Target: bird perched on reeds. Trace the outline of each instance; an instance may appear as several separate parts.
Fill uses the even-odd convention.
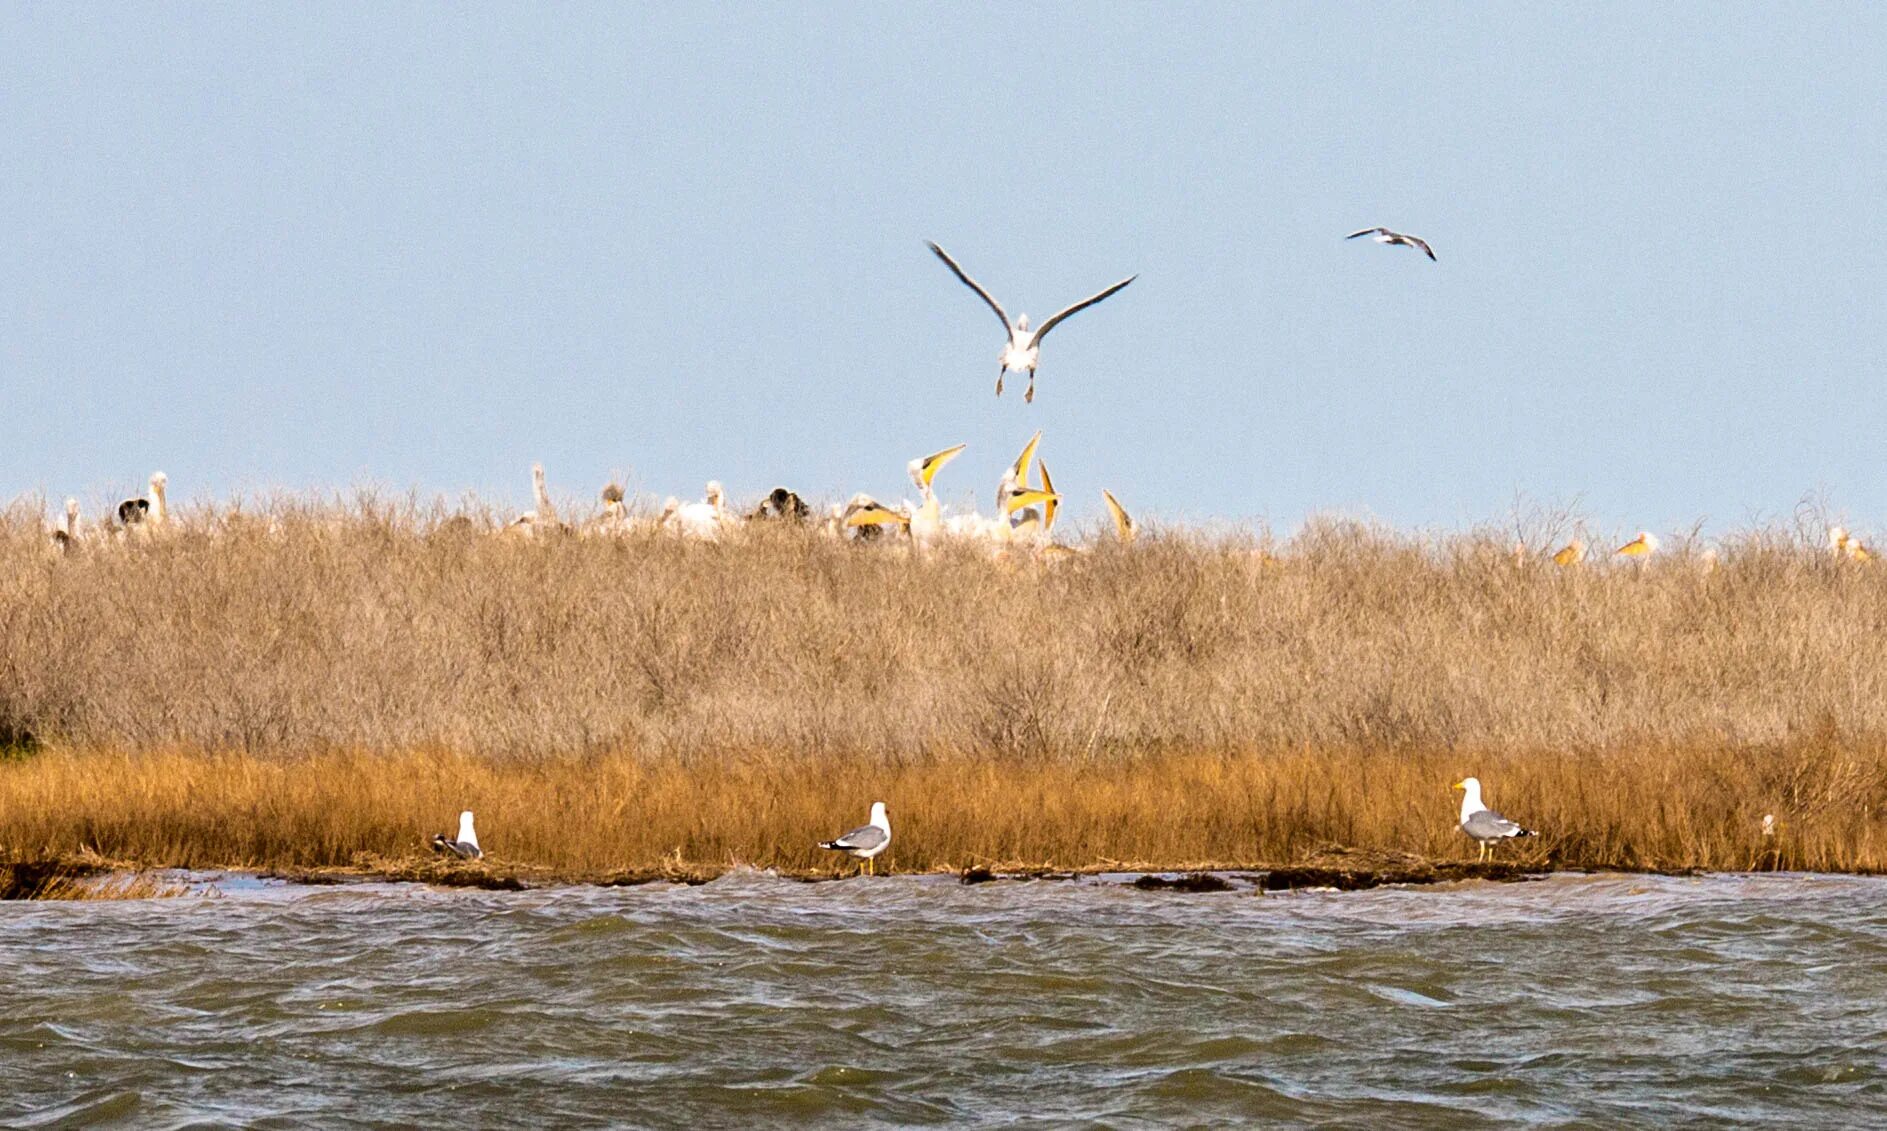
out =
[[[1460,813],[1460,828],[1468,835],[1477,841],[1480,851],[1479,861],[1485,861],[1490,857],[1493,844],[1503,839],[1536,836],[1536,832],[1525,828],[1484,806],[1478,778],[1470,776],[1455,784],[1453,788],[1464,791]]]
[[[544,466],[535,462],[532,466],[533,496],[535,509],[521,514],[506,526],[507,532],[530,537],[538,537],[558,533],[568,533],[570,528],[559,519],[553,502],[548,494]]]
[[[1552,559],[1555,564],[1564,567],[1576,565],[1582,562],[1586,555],[1586,546],[1580,539],[1573,539],[1554,554]]]
[[[1102,493],[1105,504],[1112,519],[1118,539],[1123,543],[1133,542],[1137,532],[1136,526],[1130,515],[1110,491],[1103,489]]]
[[[449,854],[466,859],[480,859],[483,854],[475,831],[473,811],[467,810],[461,812],[458,833],[455,838],[443,833],[435,834],[430,842],[435,853]]]
[[[161,470],[153,473],[148,482],[149,496],[128,498],[118,504],[116,511],[119,526],[127,533],[147,533],[166,524],[168,519],[167,496],[167,476]]]
[[[927,245],[963,283],[979,295],[998,316],[1009,339],[999,355],[999,376],[996,386],[996,395],[1001,396],[1004,378],[1010,370],[1029,373],[1029,383],[1024,402],[1032,402],[1036,370],[1039,362],[1039,348],[1047,333],[1072,314],[1102,301],[1133,282],[1137,275],[1129,277],[1061,310],[1031,331],[1027,314],[1020,315],[1012,322],[1002,307],[986,289],[969,276],[953,258],[936,243],[927,241]]]
[[[1875,555],[1872,551],[1857,539],[1853,538],[1844,527],[1834,526],[1829,529],[1829,547],[1836,557],[1858,562],[1866,562],[1872,560]]]
[[[724,489],[719,481],[711,480],[706,485],[704,502],[681,504],[665,521],[672,522],[683,536],[710,541],[717,540],[723,531],[735,521],[726,509]]]
[[[782,486],[776,486],[748,516],[750,521],[779,521],[803,524],[810,518],[811,508],[800,495]]]
[[[1393,231],[1385,227],[1375,227],[1359,230],[1348,235],[1345,239],[1353,239],[1365,236],[1372,236],[1374,241],[1381,244],[1405,246],[1419,249],[1434,262],[1436,258],[1429,244],[1421,238]]]
[[[1617,549],[1616,555],[1632,558],[1643,558],[1655,553],[1659,544],[1658,539],[1649,532],[1639,531],[1635,538]]]
[[[875,874],[874,859],[890,845],[892,834],[884,802],[878,801],[872,804],[868,823],[831,840],[818,844],[823,849],[844,852],[853,857],[866,862],[868,874]]]

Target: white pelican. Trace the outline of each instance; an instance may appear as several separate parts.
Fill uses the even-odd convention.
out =
[[[166,496],[167,476],[162,471],[156,471],[149,479],[149,497],[135,497],[121,501],[116,509],[119,524],[129,532],[132,527],[164,525],[167,521],[168,515]]]
[[[709,481],[705,487],[705,502],[680,504],[667,521],[672,521],[685,537],[713,540],[718,539],[724,528],[732,521],[725,507],[724,491],[719,481]]]
[[[79,503],[76,498],[66,498],[64,505],[64,526],[55,529],[51,537],[53,545],[59,550],[70,553],[76,546],[79,535],[80,523]]]
[[[1114,524],[1118,539],[1123,543],[1133,542],[1136,534],[1136,525],[1128,513],[1115,497],[1108,490],[1102,490],[1103,498]]]
[[[1398,245],[1418,248],[1433,261],[1437,259],[1427,242],[1417,237],[1393,231],[1383,226],[1359,230],[1348,235],[1345,239],[1353,239],[1364,236],[1373,236],[1374,242],[1387,245]]]
[[[455,839],[443,833],[437,834],[432,838],[431,844],[435,852],[450,853],[458,857],[474,859],[481,858],[483,854],[476,835],[472,811],[468,810],[461,813],[458,833]]]
[[[922,502],[911,509],[908,525],[913,538],[919,545],[930,545],[943,531],[940,507],[934,492],[934,479],[945,465],[966,449],[967,445],[959,444],[922,458],[908,461],[907,474],[920,493]]]
[[[1138,275],[1131,276],[1052,315],[1038,328],[1031,331],[1026,313],[1012,322],[1004,310],[988,291],[970,277],[950,255],[933,241],[926,244],[953,272],[960,280],[978,294],[998,316],[1008,336],[1008,341],[999,355],[1000,368],[996,391],[998,396],[1002,394],[1004,376],[1011,370],[1029,372],[1029,385],[1025,395],[1025,402],[1032,402],[1035,374],[1039,360],[1039,350],[1042,339],[1059,323],[1078,311],[1100,302],[1131,283]]]
[[[507,526],[508,531],[526,536],[530,536],[568,530],[566,526],[560,522],[554,505],[547,492],[545,472],[542,463],[533,463],[532,468],[534,510],[521,514]]]
[[[1830,528],[1828,537],[1830,549],[1837,558],[1844,557],[1857,562],[1865,562],[1871,560],[1874,555],[1872,551],[1857,539],[1853,538],[1844,527],[1835,526]]]
[[[1479,843],[1481,861],[1487,860],[1491,853],[1493,843],[1503,839],[1538,835],[1485,806],[1482,800],[1480,783],[1476,777],[1467,777],[1452,787],[1464,791],[1460,814],[1460,828]]]
[[[603,505],[601,514],[584,525],[583,532],[587,535],[621,535],[629,530],[629,520],[624,490],[619,484],[612,482],[603,487],[600,497]]]
[[[810,508],[798,494],[782,486],[774,488],[758,506],[748,516],[749,520],[778,520],[801,524],[806,522],[811,512]]]
[[[1552,559],[1555,564],[1564,567],[1569,567],[1581,563],[1586,555],[1586,548],[1584,542],[1576,538],[1571,540],[1554,554]]]
[[[875,874],[874,859],[890,845],[892,835],[884,802],[873,802],[868,823],[852,830],[830,841],[820,842],[819,847],[823,849],[841,851],[866,862],[868,871]]]
[[[1659,544],[1658,539],[1649,532],[1639,531],[1633,540],[1620,547],[1614,552],[1618,555],[1633,558],[1643,558],[1655,553]]]

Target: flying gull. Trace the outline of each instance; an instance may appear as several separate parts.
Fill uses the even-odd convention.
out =
[[[436,834],[431,841],[434,852],[449,853],[461,858],[479,859],[483,856],[474,827],[473,811],[467,810],[460,814],[459,830],[456,839],[442,833]]]
[[[1373,236],[1375,242],[1387,245],[1400,245],[1418,248],[1433,261],[1437,259],[1428,243],[1421,238],[1396,232],[1383,226],[1359,230],[1350,234],[1345,239],[1353,239],[1364,236]]]
[[[888,847],[891,841],[891,831],[884,802],[873,802],[868,823],[830,841],[819,843],[822,849],[847,852],[852,857],[865,860],[869,871],[875,874],[874,858]]]
[[[1001,396],[1004,376],[1011,370],[1029,372],[1029,383],[1024,402],[1032,402],[1034,381],[1041,341],[1056,325],[1076,312],[1100,302],[1131,283],[1138,275],[1131,276],[1052,315],[1038,328],[1031,331],[1027,314],[1021,315],[1012,322],[1002,307],[986,289],[969,276],[953,258],[936,243],[927,241],[927,245],[952,271],[962,282],[978,294],[998,316],[1009,339],[999,356],[1000,366],[996,394]]]
[[[1480,783],[1476,777],[1468,777],[1453,786],[1464,791],[1460,815],[1460,828],[1479,843],[1481,862],[1490,858],[1493,843],[1499,840],[1538,835],[1534,831],[1526,829],[1485,806],[1482,800]]]

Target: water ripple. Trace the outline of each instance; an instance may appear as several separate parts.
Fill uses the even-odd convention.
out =
[[[0,1125],[293,1126],[355,1122],[557,1125],[978,1124],[1033,1120],[1158,1127],[1176,1122],[1423,1126],[1711,1123],[1729,1126],[1815,1126],[1887,1119],[1887,919],[1883,881],[1818,877],[1565,877],[1533,884],[1337,894],[1180,896],[1130,891],[1111,881],[962,886],[927,878],[807,885],[741,872],[707,885],[500,894],[373,886],[306,890],[233,883],[222,900],[0,906],[0,968],[9,971],[7,1009],[0,1012]]]

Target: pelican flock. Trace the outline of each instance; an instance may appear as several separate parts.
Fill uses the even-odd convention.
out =
[[[1075,313],[1104,300],[1133,282],[1137,276],[1130,276],[1052,315],[1038,327],[1031,330],[1027,314],[1022,314],[1012,321],[1003,308],[985,288],[968,275],[955,259],[933,241],[926,245],[961,281],[978,295],[998,315],[1008,339],[999,356],[999,374],[995,394],[1001,396],[1006,375],[1009,371],[1028,372],[1029,384],[1024,398],[1025,402],[1032,402],[1041,341],[1054,327]]]

